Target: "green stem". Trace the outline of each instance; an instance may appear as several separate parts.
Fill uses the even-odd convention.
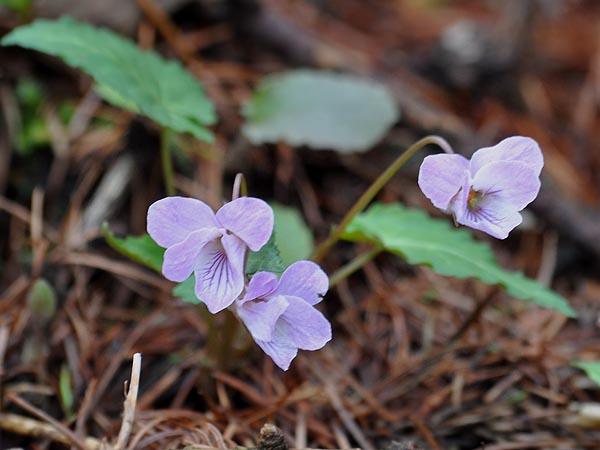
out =
[[[416,142],[397,158],[371,185],[355,203],[351,209],[346,214],[342,220],[331,232],[328,238],[318,246],[313,255],[312,260],[318,263],[325,258],[333,246],[339,239],[341,235],[347,226],[356,215],[363,211],[383,187],[407,161],[412,156],[419,150],[428,145],[433,144],[438,146],[447,153],[454,153],[448,142],[439,136],[431,135],[423,138]]]
[[[161,140],[160,144],[161,158],[165,187],[166,192],[167,196],[175,196],[174,179],[174,173],[170,151],[169,144],[170,130],[164,127],[161,132]]]
[[[329,287],[331,288],[341,281],[346,278],[369,262],[376,256],[384,250],[379,246],[373,248],[367,252],[359,255],[342,267],[332,274],[329,279]]]
[[[233,347],[234,339],[237,333],[239,326],[239,322],[232,311],[225,311],[224,323],[220,335],[213,334],[213,339],[219,338],[219,351],[217,355],[214,355],[218,364],[218,368],[224,371],[227,371],[231,365],[232,361]]]
[[[232,363],[235,359],[233,356],[233,345],[240,326],[239,322],[232,311],[226,310],[220,314],[216,315],[211,314],[204,305],[198,305],[199,311],[203,318],[208,324],[208,328],[206,338],[206,355],[211,366],[226,371],[230,368]]]

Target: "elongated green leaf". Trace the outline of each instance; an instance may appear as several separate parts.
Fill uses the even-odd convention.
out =
[[[573,366],[581,369],[585,371],[588,377],[594,381],[594,382],[600,386],[600,361],[578,361],[572,363]]]
[[[349,224],[343,238],[352,241],[366,241],[380,244],[389,251],[406,259],[409,263],[427,265],[440,274],[462,278],[474,277],[486,283],[503,285],[510,295],[537,303],[548,308],[552,308],[572,317],[576,315],[565,299],[519,273],[506,271],[499,267],[491,249],[485,243],[474,240],[469,233],[462,229],[453,229],[447,221],[432,218],[420,210],[410,209],[398,204],[387,205],[375,204],[366,212],[358,216]]]
[[[313,235],[300,214],[296,209],[275,203],[270,203],[274,213],[274,231],[276,238],[276,244],[280,254],[283,265],[286,268],[293,263],[300,260],[308,259],[312,252],[314,247],[314,242]]]
[[[93,77],[101,87],[100,92],[107,100],[146,115],[161,125],[179,132],[188,132],[200,139],[208,141],[212,140],[212,135],[205,127],[215,123],[216,119],[213,106],[205,94],[201,85],[177,61],[167,61],[153,52],[141,50],[130,41],[108,30],[97,28],[66,18],[55,21],[38,20],[29,25],[18,28],[2,39],[3,45],[17,45],[48,53],[60,57],[68,64],[81,69]]]
[[[381,85],[352,76],[319,71],[297,70],[271,76],[263,80],[248,103],[244,107],[243,112],[247,121],[243,129],[244,133],[250,141],[256,144],[283,141],[295,146],[306,145],[315,148],[333,149],[342,152],[354,152],[368,150],[379,141],[398,118],[398,110],[388,91]]]
[[[72,387],[72,383],[70,370],[68,364],[62,364],[59,375],[59,392],[62,406],[64,411],[67,415],[71,416],[73,412],[72,410],[74,401],[74,397]]]
[[[165,249],[157,245],[147,233],[140,236],[129,236],[125,238],[116,238],[110,231],[107,224],[103,224],[102,232],[107,242],[113,249],[126,256],[158,272],[161,272],[163,257]]]

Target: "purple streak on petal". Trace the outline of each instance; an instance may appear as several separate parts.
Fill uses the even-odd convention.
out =
[[[320,302],[327,291],[329,287],[329,279],[322,269],[316,263],[309,261],[298,261],[289,266],[282,275],[276,292],[279,294],[296,296],[302,298],[312,306]]]
[[[215,214],[209,206],[199,200],[182,197],[167,197],[152,204],[149,208],[147,216],[147,230],[150,236],[162,247],[169,247],[183,241],[194,231],[203,228],[216,228]]]
[[[498,239],[505,239],[512,230],[522,222],[522,216],[510,205],[508,205],[497,199],[495,200],[492,195],[481,200],[478,204],[477,208],[473,211],[467,209],[466,213],[462,216],[456,219],[459,223],[484,232]]]
[[[171,281],[182,282],[186,280],[192,273],[196,264],[196,260],[202,251],[203,247],[208,243],[218,238],[221,234],[219,230],[212,228],[208,229],[204,228],[193,232],[183,241],[170,247],[165,251],[164,256],[162,271],[165,277]]]
[[[483,167],[487,164],[500,161],[519,161],[527,165],[534,171],[536,176],[540,175],[544,162],[541,150],[537,142],[530,137],[514,136],[503,140],[495,146],[483,148],[476,151],[471,158],[470,167],[471,174],[474,175]]]
[[[226,204],[216,213],[216,217],[221,226],[229,230],[243,240],[252,251],[257,251],[268,242],[273,230],[274,216],[271,207],[264,201],[256,198],[246,197],[242,197]]]
[[[195,288],[195,293],[206,305],[209,311],[214,314],[226,308],[233,303],[243,290],[244,284],[244,263],[246,247],[242,241],[233,235],[223,235],[222,239],[208,243],[202,250],[196,260],[194,271],[196,279]]]
[[[471,188],[471,182],[468,170],[465,170],[465,173],[462,185],[458,192],[453,198],[449,206],[449,208],[453,214],[457,222],[462,223],[461,218],[469,212],[468,203],[468,199]]]
[[[426,157],[421,165],[419,172],[418,181],[419,186],[426,197],[430,199],[434,206],[443,210],[447,210],[452,199],[461,187],[465,176],[465,172],[468,168],[468,160],[460,155],[437,154]]]
[[[330,324],[323,314],[307,302],[298,297],[286,296],[289,304],[277,324],[277,328],[284,334],[289,337],[298,348],[306,350],[316,350],[322,348],[332,337]]]
[[[483,166],[477,173],[473,180],[473,189],[477,192],[483,194],[483,198],[493,196],[497,202],[512,206],[515,211],[520,211],[535,199],[540,189],[540,181],[535,171],[529,166],[518,161],[503,161],[499,162],[492,162]]]
[[[265,301],[251,301],[243,303],[238,302],[237,313],[248,329],[255,340],[270,341],[273,339],[273,334],[277,320],[278,320],[288,306],[288,302],[284,296],[274,296]]]
[[[282,332],[278,326],[275,327],[273,339],[270,341],[265,341],[257,340],[256,342],[267,355],[272,359],[275,364],[285,371],[288,370],[292,360],[297,356],[298,350],[289,337],[282,333]]]
[[[268,272],[257,272],[252,278],[249,283],[243,299],[239,300],[237,304],[242,304],[257,299],[266,299],[270,294],[274,292],[278,284],[277,277],[274,273]]]

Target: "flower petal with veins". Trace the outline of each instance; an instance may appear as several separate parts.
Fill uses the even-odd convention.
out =
[[[198,258],[204,247],[208,244],[221,236],[221,232],[217,229],[200,229],[191,233],[185,240],[174,245],[168,248],[164,254],[162,271],[166,278],[172,281],[181,282],[185,281],[193,272]]]
[[[543,166],[543,156],[537,142],[528,137],[516,136],[504,140],[492,147],[488,147],[477,150],[470,161],[456,155],[432,155],[425,158],[419,173],[419,185],[424,193],[437,208],[452,211],[457,223],[482,231],[496,238],[503,239],[517,226],[522,222],[520,211],[536,198],[540,189],[539,175]]]
[[[331,325],[322,313],[315,308],[314,304],[320,301],[328,288],[328,278],[318,265],[309,261],[298,261],[287,268],[277,284],[275,275],[259,271],[252,279],[244,297],[236,302],[238,315],[244,323],[257,343],[263,350],[281,369],[287,370],[292,360],[297,355],[298,349],[315,350],[322,348],[331,338]]]
[[[206,304],[210,312],[215,313],[231,305],[243,292],[245,281],[245,262],[248,248],[257,252],[269,239],[273,230],[273,211],[264,201],[254,198],[239,198],[225,205],[215,214],[209,206],[196,199],[181,197],[170,197],[159,200],[149,207],[147,219],[147,232],[161,246],[166,248],[163,264],[163,275],[173,281],[185,281],[193,272],[195,277],[195,295]]]
[[[194,272],[196,280],[195,285],[195,292],[199,299],[205,303],[209,311],[214,314],[230,306],[241,293],[244,287],[244,271],[245,245],[241,240],[232,235],[224,235],[220,242],[216,240],[206,244],[199,254],[195,263]]]

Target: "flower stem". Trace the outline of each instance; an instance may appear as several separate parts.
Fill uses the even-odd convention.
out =
[[[242,173],[237,173],[235,177],[232,192],[232,200],[235,200],[241,196],[243,197],[247,196],[247,185],[245,177]]]
[[[238,320],[232,311],[226,311],[225,314],[223,326],[218,336],[213,334],[213,339],[218,338],[219,340],[219,353],[215,355],[218,366],[217,367],[223,371],[227,371],[233,362],[231,356],[233,352],[233,348],[234,340],[240,325]]]
[[[407,160],[419,150],[430,144],[434,144],[438,146],[447,153],[454,153],[450,145],[442,138],[435,135],[431,135],[423,138],[416,142],[398,157],[371,185],[355,203],[351,209],[346,214],[342,220],[331,232],[328,238],[318,246],[312,256],[312,260],[318,263],[325,258],[333,246],[339,239],[341,235],[347,226],[356,215],[363,211],[383,187],[396,173],[406,162]]]
[[[364,253],[359,255],[342,267],[335,272],[331,275],[329,281],[330,281],[329,286],[331,288],[341,281],[346,278],[366,264],[370,261],[376,256],[383,251],[383,247],[377,246],[368,251]]]
[[[175,196],[174,179],[174,172],[172,162],[169,145],[170,137],[170,130],[167,128],[163,128],[161,131],[160,141],[161,160],[165,185],[165,189],[167,196]]]
[[[206,338],[207,350],[207,355],[211,365],[221,370],[226,371],[231,367],[231,364],[235,358],[232,358],[234,341],[240,326],[239,322],[232,311],[226,310],[222,314],[216,315],[210,314],[205,306],[200,306],[202,314],[209,325]]]

